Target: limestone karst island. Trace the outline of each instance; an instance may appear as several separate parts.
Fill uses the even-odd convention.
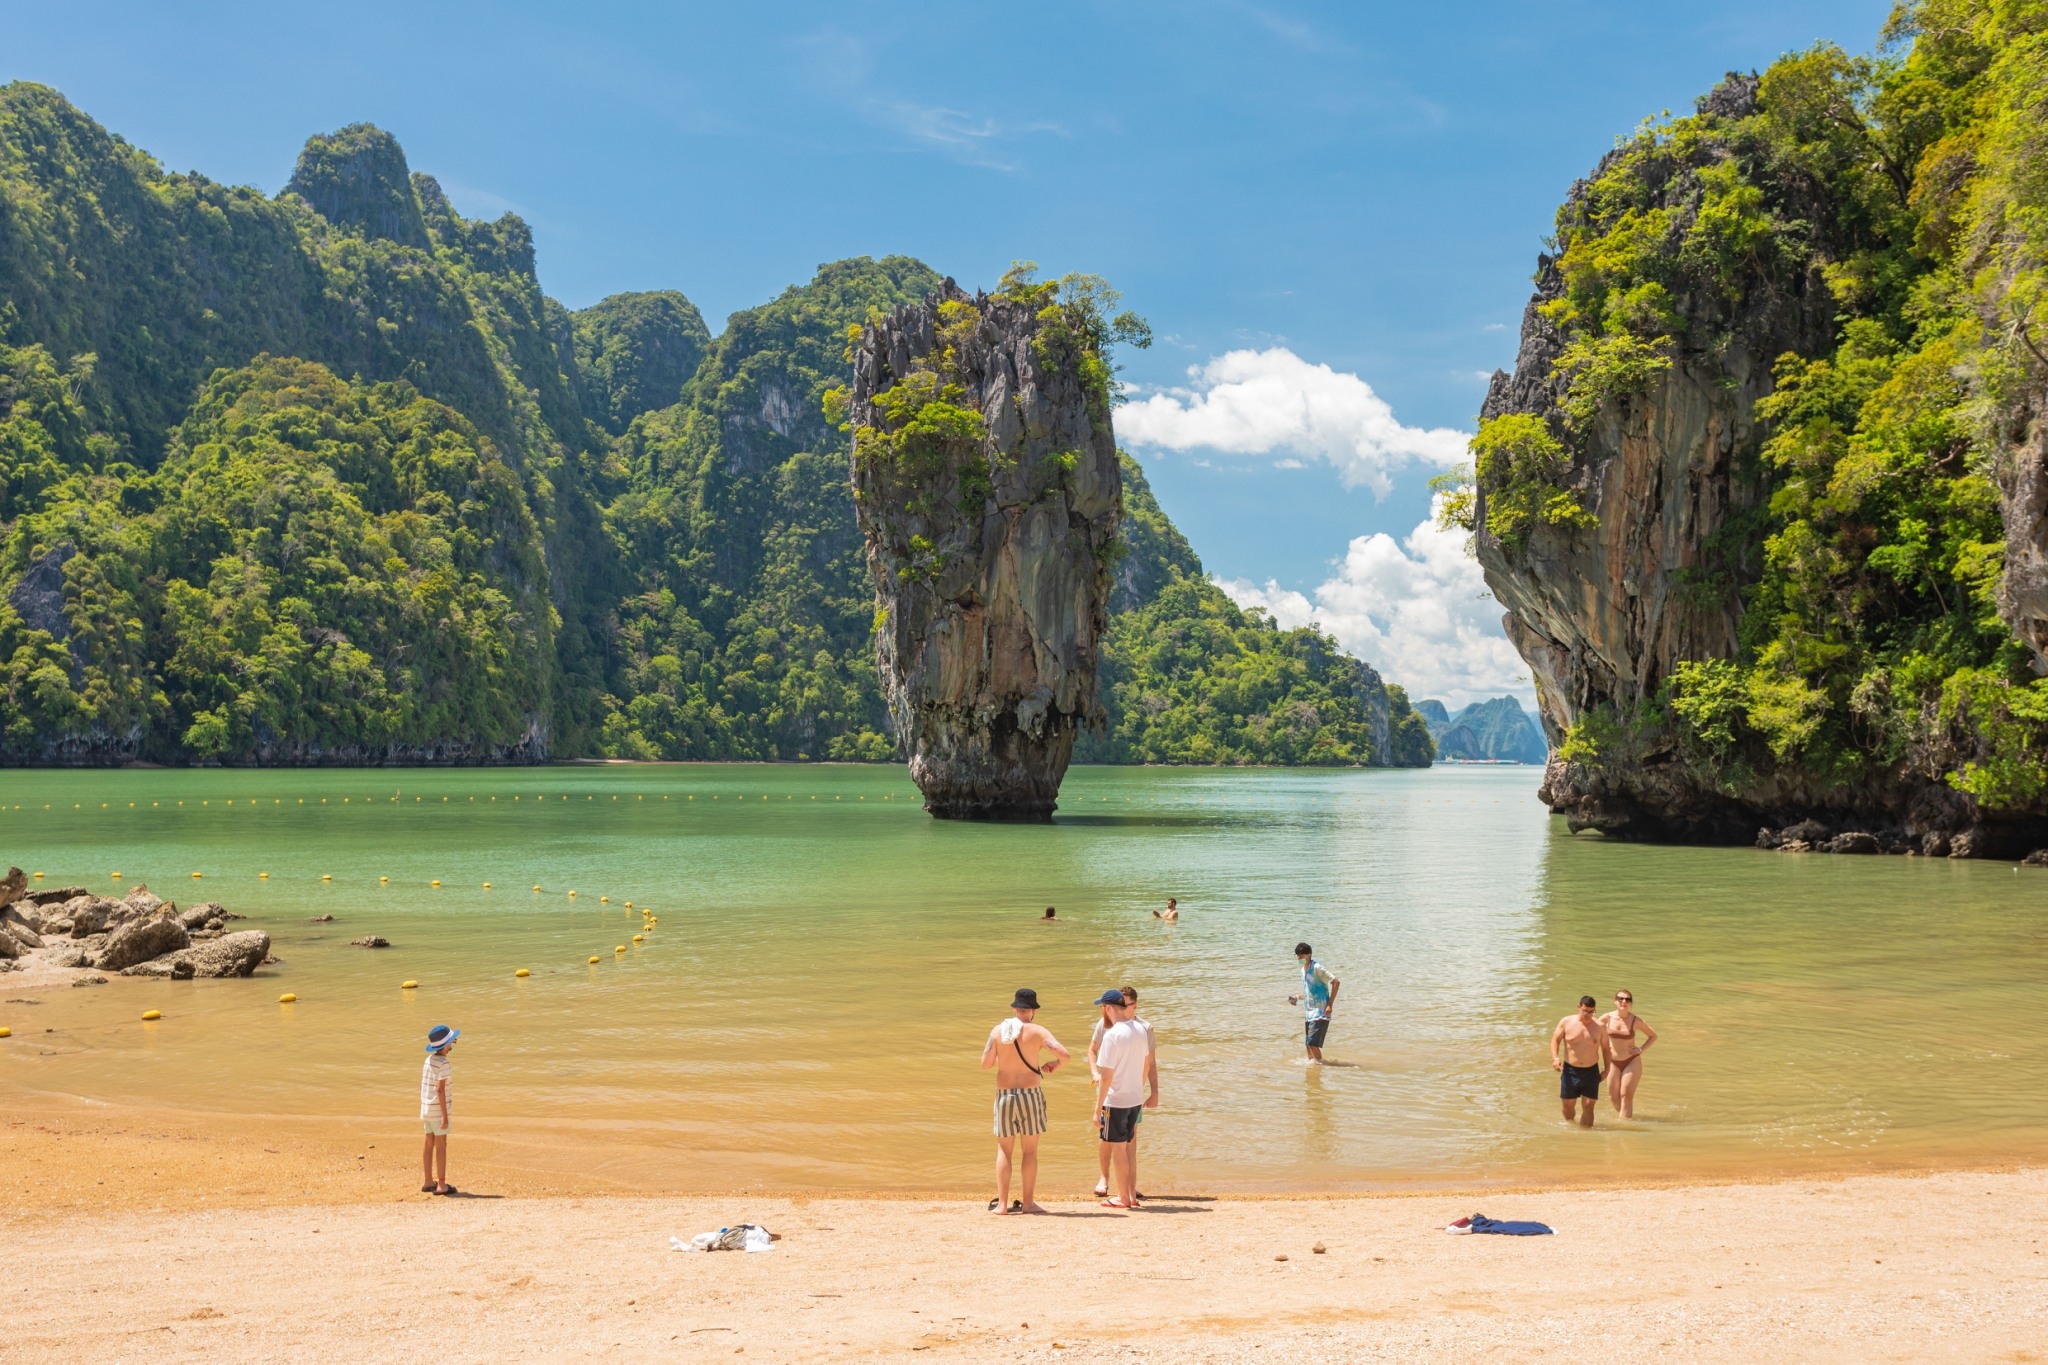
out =
[[[25,1362],[466,1359],[1401,1360],[2025,1360],[2039,1349],[2048,1168],[2048,0],[1726,0],[1712,11],[1259,5],[719,9],[698,4],[467,14],[386,5],[248,16],[111,4],[0,11],[0,1236],[13,1289],[0,1358]]]

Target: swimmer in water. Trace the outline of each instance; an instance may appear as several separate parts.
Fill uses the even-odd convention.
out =
[[[1056,921],[1057,919],[1055,907],[1049,905],[1045,910],[1042,921]]]
[[[1177,899],[1169,897],[1164,911],[1156,910],[1152,912],[1155,916],[1167,922],[1177,922],[1180,913],[1177,906]]]
[[[1625,1119],[1633,1119],[1633,1102],[1642,1072],[1641,1056],[1657,1041],[1656,1030],[1632,1013],[1632,991],[1622,989],[1614,996],[1616,1008],[1598,1021],[1606,1035],[1610,1058],[1608,1075],[1609,1095],[1613,1108]],[[1633,1040],[1639,1030],[1646,1040],[1638,1047]]]

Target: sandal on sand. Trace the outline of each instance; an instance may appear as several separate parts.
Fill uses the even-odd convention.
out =
[[[1000,1200],[996,1198],[992,1198],[987,1201],[986,1209],[988,1212],[995,1213],[1000,1211]]]
[[[443,1195],[454,1195],[458,1193],[457,1187],[451,1184],[445,1184],[437,1193]]]

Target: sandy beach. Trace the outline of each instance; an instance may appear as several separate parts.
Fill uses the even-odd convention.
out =
[[[161,1115],[109,1119],[55,1112],[6,1123],[10,1175],[0,1225],[10,1291],[0,1355],[11,1361],[269,1361],[316,1350],[326,1361],[878,1357],[1032,1362],[1106,1353],[1162,1361],[1349,1359],[2035,1360],[2048,1323],[2048,1171],[1966,1172],[1742,1185],[1278,1199],[1178,1193],[1139,1215],[1111,1214],[1073,1190],[1051,1191],[1052,1217],[994,1217],[961,1196],[876,1198],[611,1194],[606,1180],[525,1176],[488,1160],[489,1143],[455,1143],[453,1173],[461,1198],[415,1194],[417,1139],[388,1123],[361,1132]],[[677,1254],[668,1240],[740,1221],[760,1222],[782,1237],[770,1254]],[[1471,1211],[1552,1224],[1553,1238],[1449,1237],[1442,1224]]]

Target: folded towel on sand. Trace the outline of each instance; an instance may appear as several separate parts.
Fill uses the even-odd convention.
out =
[[[1481,1214],[1476,1213],[1467,1218],[1462,1218],[1445,1228],[1446,1232],[1454,1234],[1480,1233],[1519,1236],[1554,1235],[1554,1230],[1545,1224],[1531,1221],[1506,1221],[1493,1219]]]
[[[747,1252],[769,1252],[777,1236],[759,1225],[742,1224],[727,1227],[714,1232],[700,1233],[687,1242],[679,1237],[671,1236],[672,1249],[679,1251],[741,1250]]]

